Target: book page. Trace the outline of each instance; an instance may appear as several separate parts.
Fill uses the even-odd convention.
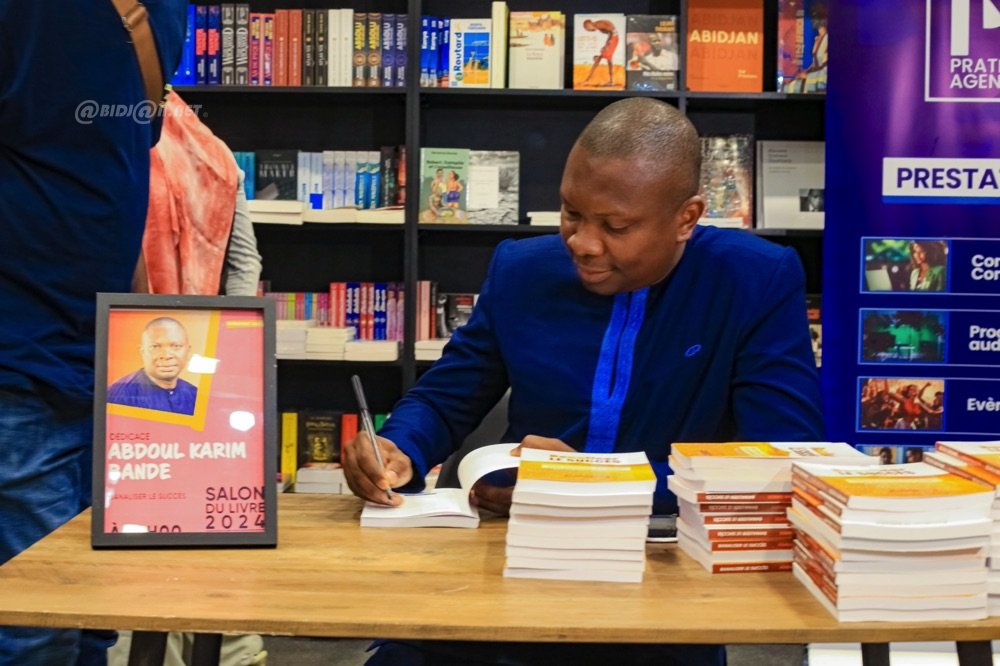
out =
[[[468,493],[461,489],[453,488],[438,488],[424,491],[420,493],[403,495],[404,501],[400,506],[392,507],[367,502],[362,513],[364,518],[390,517],[397,520],[421,516],[442,515],[464,515],[472,517],[476,515],[469,503]]]
[[[521,459],[509,454],[519,444],[509,443],[498,444],[485,446],[472,451],[463,458],[458,467],[458,477],[461,487],[468,493],[477,480],[492,472],[504,469],[517,468]]]

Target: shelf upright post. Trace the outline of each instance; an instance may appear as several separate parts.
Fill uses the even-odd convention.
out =
[[[420,0],[408,0],[407,31],[407,53],[405,95],[405,115],[406,176],[407,180],[406,191],[403,265],[405,302],[404,313],[404,338],[402,352],[402,393],[406,392],[416,379],[416,369],[414,353],[414,343],[416,339],[418,260],[418,234],[420,179],[420,93],[421,17],[422,5]]]

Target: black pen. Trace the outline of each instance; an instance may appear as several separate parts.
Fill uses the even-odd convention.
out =
[[[377,443],[375,430],[371,415],[367,403],[359,375],[352,375],[351,381],[359,408],[363,428],[371,443],[375,456],[384,475],[385,473],[385,467],[381,453],[380,448]],[[391,501],[393,498],[391,488],[387,487],[386,492],[387,498]]]

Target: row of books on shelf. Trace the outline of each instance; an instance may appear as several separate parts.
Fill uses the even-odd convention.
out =
[[[277,325],[278,355],[287,357],[313,353],[343,353],[350,342],[386,341],[401,342],[404,336],[405,288],[400,282],[331,282],[327,292],[271,292],[266,280],[259,288],[259,293],[275,302]],[[416,286],[417,308],[416,341],[448,339],[457,328],[468,322],[479,294],[440,291],[435,281],[419,280]],[[397,358],[398,345],[393,345],[393,359]],[[418,360],[433,360],[440,356],[440,348],[436,356]],[[369,345],[362,348],[374,351],[376,347]],[[337,349],[329,349],[329,345],[337,345]]]
[[[353,439],[358,433],[359,415],[354,412],[329,409],[290,409],[281,411],[279,461],[279,490],[309,493],[349,494],[340,465],[342,446]],[[377,431],[384,423],[388,414],[379,413],[372,416]]]
[[[700,192],[707,204],[702,222],[724,227],[749,228],[754,226],[755,211],[757,228],[799,229],[822,229],[824,225],[825,143],[805,141],[754,141],[750,135],[703,136]],[[420,223],[463,223],[518,224],[519,155],[513,151],[482,151],[452,148],[421,148],[420,169]],[[558,224],[558,213],[554,211],[547,215],[541,212],[529,215],[532,224]]]
[[[555,10],[509,11],[506,2],[494,1],[488,18],[421,17],[420,85],[425,87],[547,89],[564,89],[567,16]],[[680,56],[677,15],[627,15],[623,13],[572,14],[571,87],[576,90],[677,90]],[[734,0],[721,4],[713,0],[689,0],[686,48],[687,71],[685,84],[688,90],[712,92],[763,92],[764,9],[760,0]],[[828,51],[826,4],[818,0],[780,0],[778,12],[777,91],[800,93],[825,93]]]
[[[406,55],[406,14],[356,12],[352,9],[278,9],[272,12],[251,12],[248,3],[189,4],[185,39],[179,68],[171,82],[175,85],[326,86],[351,87],[401,87],[405,85]]]
[[[378,151],[320,151],[275,150],[234,153],[248,177],[246,181],[252,221],[259,223],[301,224],[305,222],[403,222],[406,192],[405,147],[385,146]],[[702,166],[700,191],[707,205],[702,222],[718,226],[742,228],[761,228],[790,229],[822,229],[824,225],[825,195],[824,142],[755,140],[750,135],[702,136]],[[426,147],[420,150],[419,195],[419,223],[519,224],[520,156],[518,152]],[[532,215],[532,224],[559,223],[555,211],[550,216]]]
[[[236,85],[398,87],[405,86],[407,15],[342,9],[279,9],[269,13],[251,12],[247,3],[224,3],[220,5],[190,5],[184,53],[174,84]],[[567,16],[556,10],[510,11],[505,1],[494,1],[488,18],[420,17],[420,83],[421,87],[564,89]],[[626,15],[622,13],[574,14],[572,18],[572,89],[673,90],[678,88],[680,42],[677,15]],[[764,13],[761,0],[735,0],[722,4],[712,0],[689,0],[686,46],[687,70],[685,85],[690,91],[759,92],[763,91]],[[794,93],[825,93],[828,52],[826,0],[778,0],[776,90]]]
[[[755,140],[748,135],[702,137],[701,193],[706,204],[703,222],[725,227],[752,228],[756,217],[756,228],[781,229],[823,229],[825,217],[825,143],[821,141],[795,141]]]
[[[326,150],[321,151],[283,150],[234,151],[233,155],[245,175],[244,187],[247,200],[282,201],[298,201],[306,205],[299,208],[284,206],[251,206],[251,212],[264,213],[300,212],[305,209],[326,210],[349,207],[363,210],[405,205],[405,146],[383,146],[377,151],[360,151]],[[256,215],[254,221],[278,223],[302,223],[280,219],[269,220],[264,216]]]

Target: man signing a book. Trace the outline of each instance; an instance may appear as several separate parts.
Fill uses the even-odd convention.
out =
[[[500,243],[469,322],[454,333],[441,358],[396,405],[377,439],[386,468],[380,469],[368,440],[362,434],[343,449],[344,467],[349,486],[360,497],[383,504],[405,501],[396,494],[387,500],[386,487],[418,492],[429,469],[449,457],[509,388],[508,427],[503,440],[537,448],[609,452],[645,451],[658,476],[654,513],[676,513],[676,500],[666,488],[670,444],[681,441],[819,441],[824,438],[818,379],[806,320],[804,274],[795,252],[747,234],[697,224],[705,205],[699,194],[700,142],[693,124],[674,107],[650,98],[627,98],[607,106],[586,126],[569,153],[562,178],[560,234]],[[600,663],[722,664],[726,656],[719,646],[643,646],[387,643],[369,663],[415,663],[418,654],[442,653],[487,663]],[[473,492],[477,505],[502,514],[509,509],[512,490],[478,483]]]

